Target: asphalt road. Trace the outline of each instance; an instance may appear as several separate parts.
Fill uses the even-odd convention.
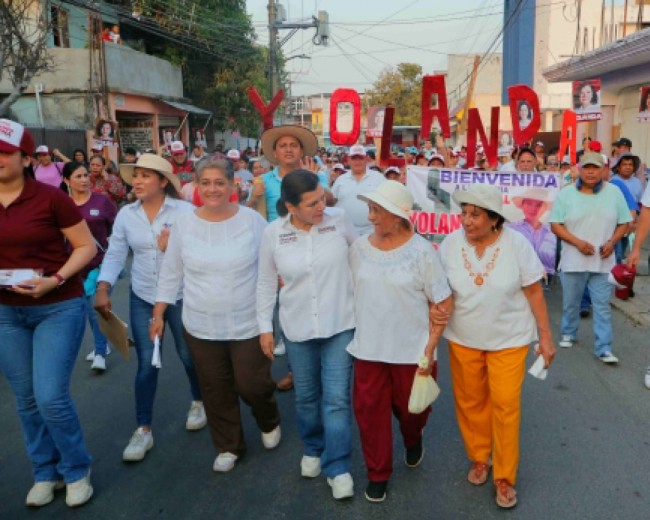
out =
[[[650,362],[648,329],[637,327],[614,311],[615,353],[622,359],[618,367],[604,366],[593,357],[591,319],[583,320],[578,342],[572,350],[561,349],[546,381],[542,382],[527,376],[524,387],[518,491],[519,504],[513,511],[500,511],[494,503],[492,485],[475,488],[465,481],[468,465],[454,416],[446,344],[439,345],[441,393],[425,432],[426,457],[420,467],[411,470],[404,465],[400,434],[395,427],[395,469],[384,504],[369,504],[362,495],[366,484],[363,459],[355,430],[352,474],[356,483],[356,497],[341,503],[333,500],[324,476],[313,480],[300,478],[301,444],[296,430],[292,393],[278,394],[284,436],[277,450],[265,451],[249,410],[243,407],[248,452],[231,473],[217,474],[211,470],[215,454],[208,431],[186,432],[183,425],[190,402],[189,386],[172,345],[166,345],[154,413],[155,446],[142,463],[124,464],[120,456],[135,426],[133,395],[135,360],[126,362],[115,352],[108,359],[108,372],[96,376],[83,359],[92,346],[88,332],[84,340],[73,378],[72,390],[94,461],[92,479],[96,494],[86,506],[70,511],[60,491],[53,503],[40,509],[27,509],[23,502],[32,480],[12,395],[4,378],[0,378],[0,520],[31,518],[146,519],[180,519],[191,518],[236,519],[438,519],[646,519],[650,518],[650,391],[643,387],[643,371]],[[115,311],[127,318],[126,281],[120,281],[114,295]],[[549,296],[552,324],[557,331],[560,313],[560,287],[555,287]],[[273,372],[277,379],[286,370],[286,358],[274,362]]]

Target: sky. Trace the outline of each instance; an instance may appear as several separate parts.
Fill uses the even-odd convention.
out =
[[[503,23],[503,0],[279,0],[286,10],[288,22],[307,21],[319,11],[328,11],[330,23],[330,41],[327,47],[312,44],[315,28],[300,30],[288,40],[282,48],[286,56],[307,55],[310,59],[291,59],[287,64],[291,82],[291,95],[306,95],[332,91],[339,87],[350,87],[362,92],[373,84],[383,69],[405,62],[421,64],[424,74],[447,69],[447,53],[484,53],[499,34]],[[247,0],[247,10],[251,17],[260,43],[268,45],[268,0]],[[280,39],[289,34],[289,30],[280,30]],[[493,49],[500,53],[500,43]]]

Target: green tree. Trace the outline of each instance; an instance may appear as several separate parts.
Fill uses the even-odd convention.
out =
[[[395,108],[394,125],[420,125],[421,88],[422,82],[422,66],[412,63],[400,63],[395,68],[390,67],[383,70],[371,88],[366,91],[364,102],[367,106],[392,104]]]

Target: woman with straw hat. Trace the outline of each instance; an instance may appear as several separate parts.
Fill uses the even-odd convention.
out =
[[[350,264],[353,276],[356,331],[348,350],[355,359],[353,400],[355,416],[359,426],[368,479],[365,496],[371,503],[385,500],[388,480],[392,473],[392,409],[399,422],[406,451],[405,462],[408,467],[418,467],[424,456],[422,434],[432,407],[417,415],[408,412],[408,400],[416,371],[436,377],[437,370],[434,352],[443,327],[429,329],[429,304],[437,305],[450,312],[452,304],[451,293],[436,251],[429,242],[414,233],[409,217],[414,201],[406,187],[397,181],[387,180],[370,193],[357,196],[369,205],[369,219],[375,228],[372,233],[357,240],[350,249]],[[417,368],[421,356],[426,356],[427,368]]]
[[[462,228],[447,236],[441,245],[440,254],[454,298],[455,306],[453,315],[444,317],[437,309],[433,309],[434,323],[442,323],[448,319],[444,335],[449,341],[450,363],[457,418],[467,454],[472,463],[467,479],[472,485],[482,485],[487,481],[492,462],[497,505],[504,508],[514,507],[517,502],[515,487],[519,455],[520,394],[524,376],[528,345],[539,337],[539,351],[548,367],[555,353],[547,311],[540,281],[544,275],[544,268],[530,243],[520,234],[502,225],[507,220],[500,191],[494,186],[474,184],[466,191],[457,191],[451,197],[462,209]]]
[[[170,232],[179,217],[185,213],[193,210],[194,206],[179,199],[180,182],[168,161],[154,154],[144,153],[135,164],[122,164],[121,171],[125,182],[133,186],[136,202],[122,208],[115,219],[113,230],[98,279],[94,307],[106,319],[110,316],[111,302],[109,292],[125,265],[129,249],[133,251],[130,298],[130,319],[138,360],[135,388],[137,428],[123,454],[124,461],[140,461],[153,446],[152,427],[153,406],[157,385],[158,369],[152,365],[154,345],[149,336],[149,324],[156,296],[156,287]],[[186,424],[187,430],[198,430],[206,425],[206,417],[201,400],[197,377],[188,348],[182,334],[182,292],[178,291],[177,303],[168,307],[165,313],[165,321],[169,324],[178,354],[185,368],[191,386],[192,402]]]

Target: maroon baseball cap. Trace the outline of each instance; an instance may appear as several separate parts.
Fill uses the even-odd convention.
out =
[[[11,153],[17,151],[21,151],[26,155],[33,155],[35,147],[33,138],[29,131],[20,124],[16,122],[6,119],[0,119],[0,151]]]

